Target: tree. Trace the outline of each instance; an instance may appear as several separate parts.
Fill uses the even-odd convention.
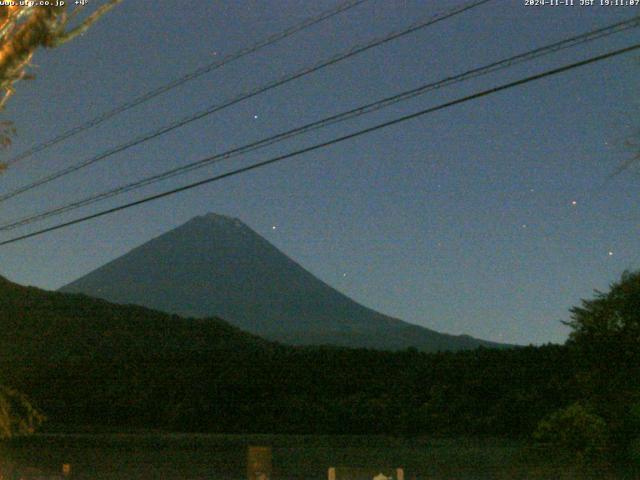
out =
[[[620,171],[624,170],[634,165],[637,167],[640,162],[640,130],[636,129],[632,136],[627,139],[625,143],[626,147],[632,152],[632,156],[623,163],[620,168]]]
[[[44,421],[45,417],[40,411],[33,407],[27,398],[15,390],[7,387],[0,386],[0,439],[10,437],[16,434],[28,434],[33,433],[38,426]]]
[[[607,447],[607,427],[603,420],[579,403],[575,403],[565,408],[557,411],[540,421],[533,435],[534,439],[544,444],[548,444],[554,447],[575,455],[580,464],[585,460],[592,460],[603,454]]]
[[[635,410],[640,401],[640,272],[624,272],[619,281],[611,285],[609,293],[597,292],[592,300],[582,300],[581,306],[573,308],[571,320],[567,323],[573,330],[567,343],[575,352],[578,363],[578,383],[582,390],[582,395],[595,409],[596,413],[605,419],[612,434],[615,446],[626,449],[634,439],[640,437],[640,425],[633,420]]]
[[[629,348],[638,347],[640,340],[640,271],[631,273],[627,271],[622,274],[620,281],[611,285],[608,293],[596,291],[594,300],[582,300],[582,306],[571,308],[571,321],[565,323],[573,329],[570,335],[570,343],[591,348],[608,348],[612,346],[612,342],[621,342]]]
[[[82,6],[76,7],[70,14],[65,1],[58,6],[14,5],[0,6],[0,111],[14,92],[16,83],[29,77],[27,69],[36,50],[41,47],[48,48],[55,48],[69,41],[88,30],[98,19],[122,0],[109,0],[74,26],[70,25],[82,10]],[[43,421],[44,417],[29,401],[26,397],[13,389],[0,385],[0,438],[21,434],[32,433]],[[0,147],[8,147],[15,132],[12,122],[3,119],[0,123]],[[0,163],[0,172],[5,166]]]
[[[36,50],[41,47],[48,48],[55,48],[73,39],[87,31],[97,20],[122,0],[109,0],[75,26],[71,26],[75,18],[79,15],[84,7],[78,6],[69,14],[66,2],[61,2],[61,6],[38,6],[32,5],[22,6],[18,5],[0,6],[0,111],[13,93],[17,82],[30,78],[27,69]],[[11,142],[11,137],[16,133],[11,122],[5,120],[0,122],[0,146],[7,147]]]

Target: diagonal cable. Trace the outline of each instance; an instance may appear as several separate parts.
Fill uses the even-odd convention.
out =
[[[9,166],[32,156],[82,132],[97,126],[121,113],[133,108],[188,82],[257,51],[295,34],[314,25],[359,5],[369,0],[351,0],[340,4],[336,7],[304,20],[300,23],[290,27],[285,30],[272,35],[250,46],[227,55],[215,62],[208,64],[171,81],[132,100],[103,113],[84,123],[70,129],[48,140],[34,146],[17,155],[5,163]]]
[[[52,226],[0,242],[0,246],[2,246],[40,235],[137,206],[201,186],[264,167],[295,157],[358,137],[410,120],[480,98],[535,81],[552,76],[640,49],[640,43],[631,46],[613,51],[581,61],[550,70],[515,81],[504,84],[410,114],[406,115],[339,137],[237,169],[147,197]]]
[[[404,29],[396,31],[362,45],[356,46],[347,51],[288,75],[268,84],[238,95],[220,104],[213,105],[204,110],[183,118],[161,128],[144,134],[130,141],[112,148],[98,155],[85,160],[4,194],[0,195],[0,202],[14,197],[86,167],[135,146],[151,140],[245,100],[253,97],[339,62],[386,43],[467,11],[493,0],[479,0],[449,10],[445,13],[439,14],[417,22]]]
[[[354,118],[424,94],[431,91],[494,72],[562,50],[596,40],[640,26],[640,16],[617,23],[529,51],[431,83],[334,115],[307,124],[215,155],[189,164],[171,169],[166,171],[65,205],[10,221],[0,226],[0,231],[7,231],[107,199],[164,180],[268,146],[305,133]]]

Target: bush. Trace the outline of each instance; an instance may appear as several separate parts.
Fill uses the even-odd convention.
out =
[[[567,343],[576,359],[577,373],[576,377],[580,397],[591,406],[606,423],[608,431],[611,460],[628,464],[627,454],[631,451],[631,442],[640,436],[640,384],[632,379],[640,379],[640,271],[632,272],[623,272],[619,281],[612,283],[608,292],[597,292],[593,299],[582,301],[580,306],[571,309],[571,321],[567,323],[573,330]]]
[[[539,442],[575,455],[578,460],[590,460],[599,457],[608,449],[608,437],[607,426],[604,420],[579,403],[575,403],[567,407],[555,412],[539,422],[534,434],[534,439]]]
[[[8,387],[0,386],[0,438],[7,438],[16,435],[27,435],[33,433],[37,427],[41,425],[45,418],[43,414],[33,407],[26,397],[18,392]]]
[[[631,463],[636,469],[640,470],[640,403],[636,403],[630,408],[629,423],[629,434],[631,438],[629,445],[629,455]]]
[[[630,446],[629,453],[630,459],[632,464],[636,469],[640,469],[640,436],[632,441]]]

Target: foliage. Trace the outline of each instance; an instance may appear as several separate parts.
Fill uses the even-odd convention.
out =
[[[394,434],[414,437],[425,434],[530,436],[537,426],[537,437],[577,451],[585,458],[601,453],[606,441],[612,441],[612,449],[633,452],[638,423],[632,421],[640,403],[637,393],[634,343],[624,341],[634,329],[635,275],[625,274],[620,285],[573,310],[574,331],[567,346],[554,345],[508,349],[487,349],[429,354],[412,349],[396,352],[330,347],[290,347],[263,340],[217,319],[186,319],[136,306],[118,305],[80,295],[56,293],[18,286],[0,278],[0,350],[4,354],[0,375],[12,386],[30,396],[47,413],[51,424],[71,429],[86,425],[120,428],[159,428],[174,431],[242,433]],[[604,330],[594,316],[609,326]]]
[[[33,1],[31,5],[10,5],[0,6],[0,111],[14,92],[16,82],[34,77],[26,71],[36,50],[41,47],[48,48],[55,48],[86,32],[98,19],[122,0],[109,0],[75,26],[70,26],[71,20],[79,14],[83,6],[78,6],[69,14],[67,4],[72,2],[67,2],[59,6],[39,6]],[[7,147],[16,133],[12,123],[4,120],[0,124],[0,147]],[[0,164],[0,172],[6,165]]]
[[[22,287],[0,279],[0,349],[5,357],[0,366],[0,376],[18,390],[26,393],[48,414],[50,425],[101,425],[113,428],[147,427],[181,431],[303,433],[387,433],[410,436],[432,433],[458,433],[528,435],[541,418],[575,400],[570,396],[573,373],[568,349],[555,345],[504,350],[481,349],[474,351],[429,354],[411,350],[395,352],[329,347],[289,347],[262,340],[216,319],[185,319],[140,307],[116,305],[81,295],[48,292]]]
[[[610,176],[610,178],[630,171],[637,174],[639,170],[637,168],[640,163],[640,130],[636,129],[624,142],[624,146],[631,152],[631,156],[623,161],[613,172]]]
[[[640,473],[640,437],[635,437],[631,442],[629,448],[629,458],[632,465],[636,470],[636,471]]]
[[[15,5],[0,8],[0,88],[5,94],[0,104],[0,108],[13,92],[14,84],[26,76],[26,68],[29,64],[34,53],[39,47],[52,48],[59,46],[82,34],[105,13],[123,0],[111,0],[96,10],[77,26],[69,29],[69,21],[80,12],[81,7],[77,7],[69,16],[66,3],[60,6]]]
[[[597,351],[601,349],[609,349],[613,346],[618,347],[622,346],[625,351],[635,352],[640,344],[640,272],[627,272],[623,273],[620,281],[612,284],[608,293],[596,291],[595,299],[589,300],[582,300],[582,306],[571,309],[572,319],[568,324],[573,330],[570,336],[571,342],[591,351]]]
[[[60,45],[83,33],[105,13],[122,0],[109,0],[106,4],[100,7],[75,27],[69,29],[69,21],[80,12],[81,7],[77,7],[69,16],[67,12],[67,5],[63,1],[61,6],[40,6],[33,2],[13,2],[16,4],[0,6],[0,111],[13,93],[17,82],[28,78],[27,69],[36,50],[40,47],[52,48]],[[37,410],[33,408],[25,396],[10,388],[0,385],[0,438],[18,434],[30,433],[45,419]],[[0,148],[5,148],[9,146],[16,131],[12,121],[2,120],[0,124]],[[0,173],[6,168],[6,164],[0,162]]]
[[[582,459],[591,459],[602,456],[606,452],[608,439],[607,427],[603,419],[593,413],[581,404],[577,402],[553,413],[548,416],[539,423],[533,435],[537,441],[566,451]]]
[[[632,439],[640,437],[640,424],[636,411],[640,402],[640,318],[640,272],[624,272],[619,281],[612,284],[608,293],[596,292],[594,299],[582,301],[581,306],[572,309],[572,320],[567,324],[573,328],[568,344],[577,360],[576,378],[581,397],[592,405],[596,413],[605,420],[610,431],[615,452],[628,452]]]
[[[630,434],[630,439],[628,447],[629,458],[632,464],[636,469],[639,475],[640,473],[640,401],[631,406],[628,419]]]
[[[16,435],[24,435],[33,433],[38,426],[43,422],[45,418],[43,414],[34,407],[24,395],[11,388],[0,386],[0,438],[7,438]]]

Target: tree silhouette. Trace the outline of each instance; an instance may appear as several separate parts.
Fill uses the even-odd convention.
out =
[[[575,351],[579,363],[578,370],[579,382],[584,398],[596,408],[598,414],[605,419],[619,446],[625,446],[634,438],[640,438],[637,422],[631,421],[635,411],[640,405],[640,385],[637,381],[640,377],[640,272],[624,272],[619,281],[612,284],[608,293],[596,292],[594,299],[583,300],[581,306],[572,308],[572,320],[566,323],[573,329],[567,345]]]
[[[10,5],[0,7],[0,111],[15,91],[15,86],[19,81],[32,78],[27,69],[37,48],[55,48],[73,39],[87,31],[96,21],[122,0],[109,0],[79,22],[74,22],[85,8],[81,5],[69,11],[65,1],[59,6]],[[8,147],[15,132],[11,122],[5,120],[0,123],[0,147]]]
[[[28,67],[37,48],[55,48],[86,32],[98,19],[122,0],[109,0],[73,26],[72,25],[83,10],[82,5],[69,12],[65,1],[59,6],[12,5],[0,6],[0,111],[4,106],[13,93],[18,82],[29,78]],[[0,385],[0,438],[18,434],[31,433],[44,419],[41,413],[31,405],[26,397],[13,389]],[[0,147],[8,147],[15,132],[15,128],[10,120],[1,120],[0,125]],[[5,166],[0,162],[0,172]]]

